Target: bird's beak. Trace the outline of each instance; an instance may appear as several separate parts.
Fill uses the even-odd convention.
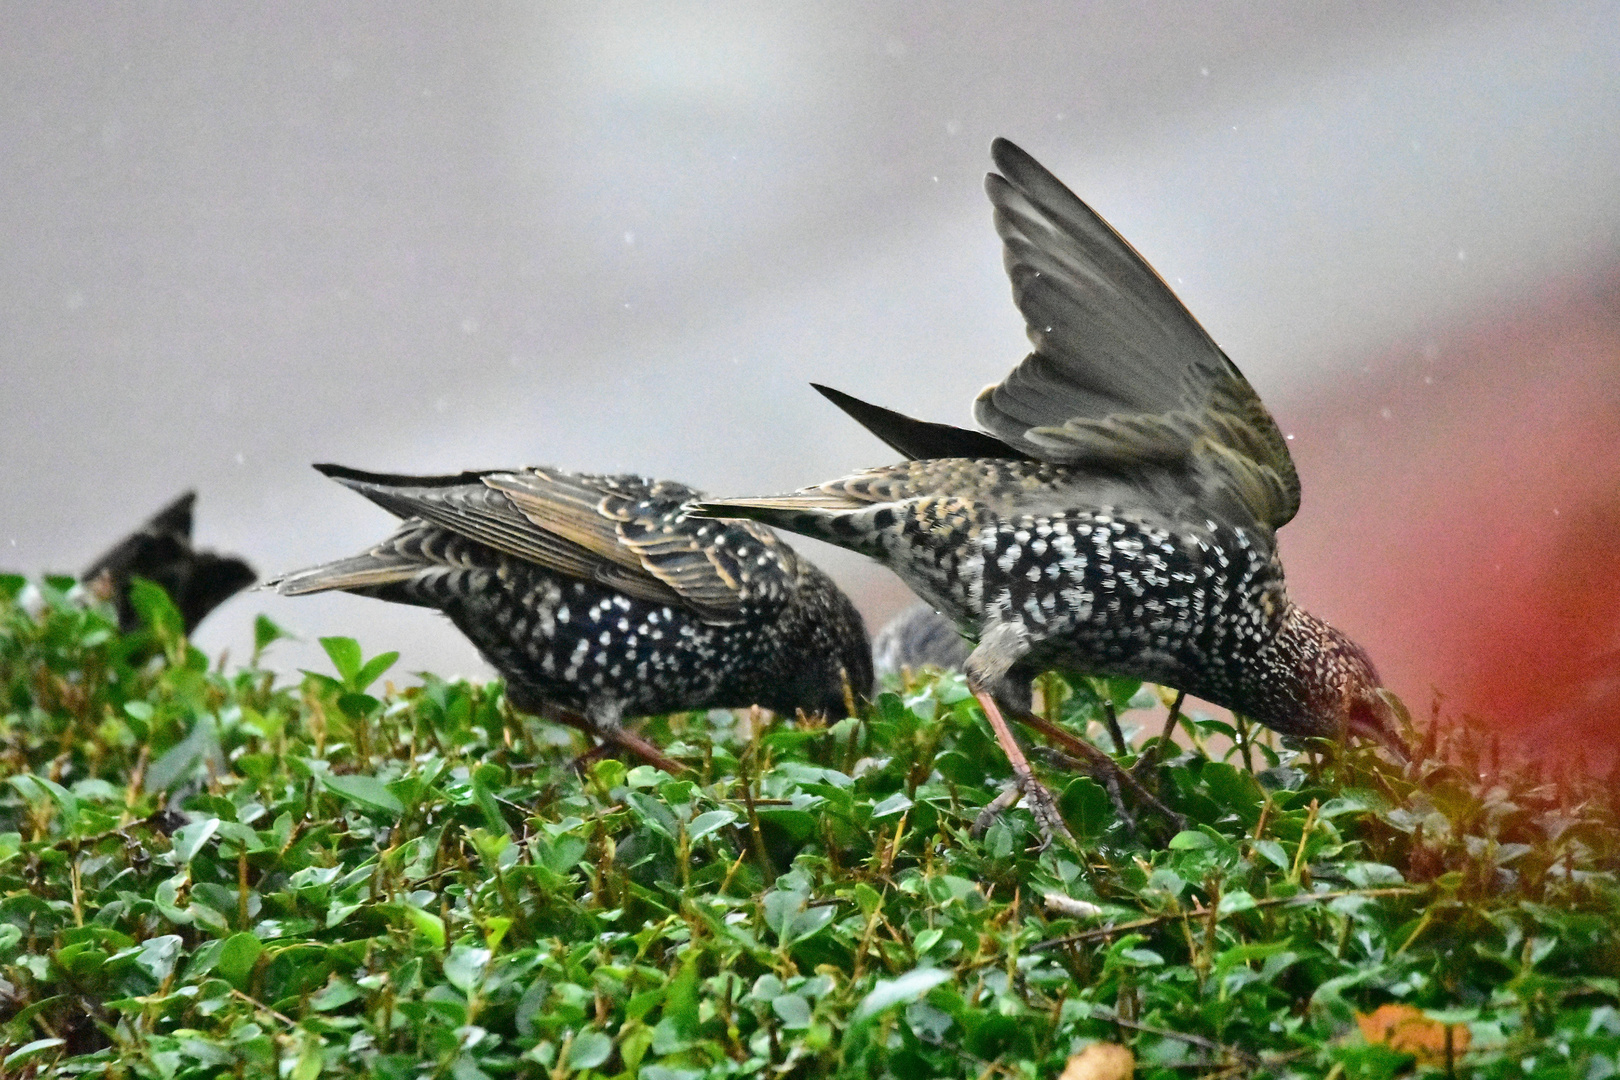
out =
[[[1411,729],[1410,716],[1404,705],[1396,695],[1383,688],[1376,688],[1369,693],[1358,697],[1351,707],[1347,734],[1375,740],[1387,749],[1402,764],[1409,763],[1413,757],[1405,734]]]

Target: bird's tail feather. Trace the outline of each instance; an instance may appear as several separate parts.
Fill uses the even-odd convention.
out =
[[[263,587],[288,596],[302,595],[335,590],[361,592],[405,581],[423,570],[422,562],[404,555],[388,552],[370,552],[364,554],[289,573],[266,582]]]
[[[480,484],[483,473],[473,472],[444,476],[413,476],[371,473],[338,465],[321,463],[314,466],[319,472],[363,496],[402,519],[414,517],[420,512],[422,497],[437,490]]]
[[[808,510],[843,511],[858,510],[870,504],[845,492],[823,488],[813,488],[781,495],[710,500],[699,503],[696,509],[698,516],[725,518],[753,517],[752,510],[767,510],[804,511]]]
[[[838,495],[836,491],[811,489],[797,493],[767,497],[718,500],[698,504],[691,512],[692,516],[751,520],[783,530],[849,547],[855,532],[850,523],[852,512],[870,508],[870,504]]]

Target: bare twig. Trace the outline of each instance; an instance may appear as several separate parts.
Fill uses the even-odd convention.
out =
[[[258,1000],[239,990],[232,988],[230,994],[280,1021],[287,1026],[295,1028],[298,1026],[297,1021]]]
[[[1184,911],[1170,912],[1133,921],[1095,928],[1065,937],[1046,940],[1030,946],[1030,951],[1038,951],[1107,938],[1119,934],[1149,928],[1185,918],[1205,918],[1212,910],[1200,905]],[[1293,896],[1264,898],[1255,901],[1252,907],[1240,909],[1244,911],[1281,905],[1320,902],[1351,897],[1379,897],[1421,895],[1424,889],[1390,887],[1390,888],[1297,894]]]
[[[1249,1068],[1256,1068],[1262,1063],[1260,1058],[1240,1048],[1229,1046],[1203,1036],[1139,1023],[1122,1017],[1110,1010],[1093,1008],[1092,1018],[1134,1030],[1180,1041],[1223,1055],[1240,1062]]]
[[[738,766],[739,780],[743,789],[746,817],[749,824],[752,848],[765,882],[774,882],[776,878],[775,870],[764,842],[761,823],[756,810],[757,803],[753,789],[754,780],[750,773],[752,767],[758,765],[760,719],[759,710],[755,705],[751,714],[752,737],[749,748],[739,759]]]
[[[1173,745],[1172,740],[1178,723],[1181,719],[1181,708],[1185,698],[1185,691],[1178,691],[1170,707],[1166,722],[1161,735],[1156,743],[1147,749],[1133,767],[1132,774],[1139,778],[1167,757],[1167,749]]]
[[[1103,705],[1104,718],[1111,738],[1115,745],[1116,753],[1123,755],[1128,752],[1129,746],[1118,721],[1116,710],[1112,701],[1104,698]]]

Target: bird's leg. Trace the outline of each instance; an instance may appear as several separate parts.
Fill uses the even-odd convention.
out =
[[[1008,688],[1007,674],[1029,650],[1029,636],[1018,623],[1001,623],[986,628],[977,646],[964,663],[968,686],[981,705],[1010,763],[1019,789],[1023,792],[1047,844],[1056,836],[1072,845],[1074,840],[1057,809],[1056,801],[1049,790],[1036,778],[1022,749],[1003,717],[991,688]],[[1026,703],[1019,705],[1019,711],[1028,712]]]
[[[646,763],[673,775],[678,775],[686,771],[686,767],[663,754],[658,748],[635,732],[622,728],[615,728],[610,731],[598,732],[599,737],[636,756]]]
[[[1123,811],[1123,806],[1118,802],[1121,788],[1128,788],[1139,798],[1169,818],[1179,831],[1186,828],[1186,818],[1171,809],[1139,783],[1135,777],[1121,767],[1108,755],[1089,742],[1033,713],[1025,712],[1016,717],[1022,722],[1061,744],[1064,748],[1091,764],[1108,785],[1116,801],[1116,809]]]
[[[686,771],[684,766],[665,755],[649,741],[617,724],[600,724],[577,712],[534,697],[508,684],[507,701],[515,709],[575,728],[598,740],[598,745],[575,759],[572,766],[578,771],[611,750],[624,751],[655,767],[674,775]]]
[[[1026,757],[992,696],[970,682],[970,688],[981,705],[1011,765],[1018,786],[1022,791],[1047,843],[1057,836],[1072,843],[1073,837],[1059,814],[1054,796],[1035,776]]]

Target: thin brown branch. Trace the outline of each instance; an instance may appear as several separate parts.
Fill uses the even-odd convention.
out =
[[[1093,1009],[1092,1018],[1134,1030],[1184,1042],[1243,1063],[1247,1068],[1257,1068],[1261,1063],[1261,1059],[1247,1051],[1202,1036],[1144,1024],[1125,1019],[1110,1010]]]
[[[1186,918],[1206,918],[1212,914],[1212,909],[1201,905],[1184,911],[1170,912],[1133,921],[1095,928],[1061,938],[1049,939],[1030,946],[1030,951],[1038,951],[1107,938],[1119,934],[1153,927]],[[1252,906],[1233,913],[1281,905],[1320,902],[1349,897],[1374,897],[1419,895],[1426,891],[1421,888],[1388,888],[1299,894],[1285,897],[1273,897],[1256,900]]]

